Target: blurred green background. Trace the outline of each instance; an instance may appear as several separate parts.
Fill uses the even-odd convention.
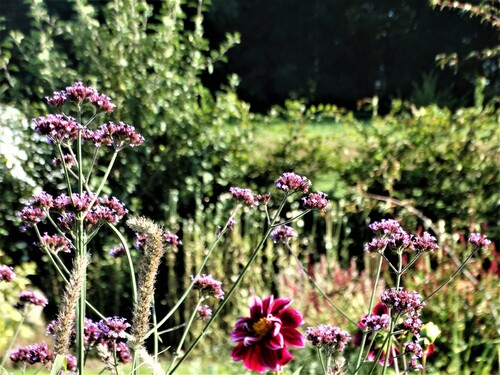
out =
[[[224,224],[233,204],[226,194],[230,186],[243,186],[274,194],[273,182],[283,171],[294,171],[313,180],[313,188],[328,193],[332,203],[327,213],[308,215],[295,225],[300,238],[293,244],[303,263],[313,270],[328,294],[356,318],[365,311],[373,260],[363,254],[363,243],[370,239],[368,222],[390,217],[400,220],[408,231],[430,230],[439,240],[441,252],[424,260],[419,271],[405,278],[405,286],[426,293],[455,269],[455,261],[466,258],[469,250],[464,241],[470,231],[484,231],[497,245],[500,240],[500,140],[498,102],[498,12],[483,1],[483,13],[410,1],[264,1],[214,0],[212,4],[187,1],[32,1],[3,1],[0,66],[0,263],[16,265],[20,280],[40,288],[51,300],[43,313],[48,321],[56,315],[62,282],[43,254],[31,244],[36,240],[29,231],[21,234],[16,214],[33,192],[41,188],[53,194],[60,193],[62,175],[50,162],[54,156],[48,144],[31,133],[30,118],[47,113],[43,98],[79,80],[110,96],[118,107],[110,119],[133,124],[146,139],[144,146],[122,153],[105,190],[125,202],[131,213],[148,216],[182,237],[183,245],[176,253],[168,253],[161,267],[156,290],[157,315],[167,312],[188,284],[219,226]],[[491,374],[498,371],[498,253],[493,249],[474,260],[467,275],[428,303],[424,318],[442,328],[436,352],[429,361],[429,373]],[[254,266],[254,275],[246,281],[207,340],[211,345],[200,345],[197,355],[224,358],[220,372],[241,371],[241,366],[230,364],[228,334],[237,317],[247,313],[247,297],[272,293],[295,298],[294,306],[305,313],[306,324],[345,324],[313,290],[287,253],[269,243]],[[118,242],[104,230],[93,243],[88,299],[105,314],[131,317],[130,290],[125,264],[106,255]],[[239,221],[205,269],[229,286],[264,231],[263,212],[245,211],[235,220]],[[171,328],[185,321],[195,301],[193,296],[167,323]],[[299,355],[292,368],[304,366],[303,373],[317,373],[312,353]],[[15,298],[13,291],[0,284],[0,304],[5,305]],[[19,317],[9,309],[2,321],[6,333]],[[44,332],[33,324],[22,338],[27,343]],[[178,331],[162,337],[165,347],[179,339]],[[122,228],[132,243],[134,235]]]

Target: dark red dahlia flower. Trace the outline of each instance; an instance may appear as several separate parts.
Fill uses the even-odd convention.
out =
[[[236,361],[242,360],[247,369],[261,373],[267,370],[277,371],[283,366],[289,363],[293,357],[286,346],[300,348],[305,346],[304,338],[297,328],[304,323],[301,313],[289,307],[292,301],[288,298],[279,298],[275,300],[273,295],[262,300],[255,296],[250,308],[250,317],[239,318],[231,335],[231,343],[239,343],[231,352],[232,359]]]

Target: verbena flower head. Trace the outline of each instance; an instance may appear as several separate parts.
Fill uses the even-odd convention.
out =
[[[110,122],[109,123],[101,125],[97,130],[93,131],[87,129],[85,133],[85,139],[93,142],[96,147],[100,147],[102,145],[111,146],[118,150],[120,150],[127,146],[132,147],[140,146],[144,141],[144,137],[135,131],[134,127],[121,122],[117,124]]]
[[[259,194],[256,196],[256,200],[259,204],[263,205],[267,205],[270,200],[270,194],[268,193],[266,194],[262,194],[264,195]]]
[[[281,225],[276,228],[270,233],[270,237],[274,243],[287,243],[290,238],[292,238],[297,237],[297,233],[294,231],[292,227],[285,225]]]
[[[384,313],[380,315],[374,314],[364,315],[356,325],[363,330],[375,331],[388,329],[390,322],[390,318],[388,314]]]
[[[408,315],[404,321],[400,324],[398,326],[399,329],[405,330],[411,332],[413,335],[418,337],[420,335],[420,331],[423,325],[422,321],[420,319],[418,314],[416,313],[411,313],[413,314]]]
[[[436,243],[436,238],[428,233],[429,232],[424,232],[422,236],[415,236],[413,239],[413,248],[418,251],[424,252],[428,252],[432,253],[437,250],[439,249],[439,247]]]
[[[43,116],[33,120],[35,124],[35,131],[43,135],[47,136],[49,143],[60,144],[65,141],[70,140],[68,141],[74,140],[77,138],[79,130],[83,129],[82,125],[78,124],[75,119],[69,116],[65,116],[58,114],[54,115],[50,114],[45,117]]]
[[[306,209],[315,209],[321,211],[325,211],[328,204],[327,194],[319,191],[315,193],[310,193],[306,196],[302,198],[303,204]]]
[[[49,251],[55,253],[61,252],[70,253],[71,251],[71,245],[68,240],[64,237],[59,235],[55,235],[50,236],[47,232],[42,237],[42,241],[36,245],[43,251]]]
[[[359,346],[361,345],[363,336],[364,335],[363,331],[368,330],[368,334],[367,338],[368,342],[374,337],[376,331],[387,329],[388,324],[386,322],[389,318],[388,313],[389,311],[387,306],[380,301],[373,309],[371,314],[363,316],[357,324],[360,329],[353,337],[353,341],[354,345]],[[385,346],[382,346],[377,343],[372,346],[367,354],[367,361],[374,362],[379,355],[379,364],[384,366],[386,355]],[[389,351],[388,365],[392,364],[394,360],[394,356],[399,354],[396,346],[392,345]]]
[[[77,360],[75,356],[70,354],[67,354],[66,357],[66,366],[67,370],[71,372],[75,372],[77,368]]]
[[[402,229],[400,225],[397,221],[391,219],[387,220],[383,219],[379,222],[375,222],[369,225],[369,228],[373,230],[374,231],[381,231],[385,234],[401,233]]]
[[[388,289],[384,291],[381,295],[381,300],[387,307],[392,308],[392,314],[415,313],[419,313],[422,309],[425,304],[424,302],[421,302],[421,295],[417,292],[407,292],[401,287],[397,289],[395,288]]]
[[[261,373],[267,370],[276,371],[291,361],[293,357],[287,347],[304,348],[304,336],[296,329],[304,323],[302,316],[298,311],[289,307],[292,301],[288,298],[282,298],[274,299],[273,295],[262,300],[255,296],[250,307],[250,317],[239,318],[231,335],[231,343],[238,343],[231,353],[232,360],[241,361],[247,369]]]
[[[249,207],[255,206],[257,203],[254,198],[254,194],[253,193],[250,189],[237,187],[231,187],[229,190],[232,195],[233,199],[234,199],[239,202],[244,204]]]
[[[191,278],[194,282],[193,289],[199,290],[202,295],[213,296],[220,300],[224,299],[224,293],[221,287],[222,283],[220,281],[213,279],[212,275],[208,274],[209,275],[203,274],[195,279],[192,275]]]
[[[203,305],[205,306],[200,306],[197,311],[198,311],[199,317],[203,320],[208,320],[212,316],[212,312],[211,308],[207,305]]]
[[[404,352],[405,354],[409,354],[411,355],[411,359],[408,366],[410,370],[414,370],[415,371],[420,370],[424,367],[420,364],[419,360],[422,358],[423,354],[423,350],[419,343],[413,342],[408,342],[404,344]]]
[[[484,248],[488,247],[491,243],[491,241],[486,238],[486,236],[479,233],[471,233],[469,238],[469,242],[473,245],[477,246],[478,247]]]
[[[56,107],[60,109],[63,105],[69,101],[76,102],[80,104],[87,102],[94,106],[98,112],[106,112],[111,113],[115,107],[108,96],[101,94],[95,89],[89,86],[84,86],[82,82],[77,82],[72,86],[66,87],[66,90],[54,92],[52,97],[46,97],[47,103],[52,106]]]
[[[15,305],[16,308],[20,309],[29,304],[45,307],[48,304],[48,300],[42,294],[35,291],[25,290],[19,294],[19,300]]]
[[[54,355],[49,349],[45,341],[40,343],[36,343],[28,346],[20,347],[13,351],[9,354],[9,358],[14,362],[22,362],[30,365],[38,363],[46,364],[50,362],[54,359]]]
[[[315,346],[319,348],[324,347],[331,351],[337,351],[342,352],[344,349],[347,342],[351,340],[349,333],[340,329],[339,327],[335,327],[330,325],[323,325],[321,324],[316,327],[308,327],[306,331],[306,339],[310,341]]]
[[[235,224],[236,226],[237,222],[237,220],[236,222],[233,218],[230,218],[227,223],[227,228],[231,230],[233,230]]]
[[[16,216],[20,217],[23,223],[21,230],[24,231],[29,227],[32,227],[41,221],[46,217],[46,213],[41,209],[37,207],[27,206],[20,211],[16,213]]]
[[[0,265],[0,281],[3,281],[10,282],[14,279],[16,275],[12,267],[5,265]]]
[[[312,184],[309,179],[304,176],[300,176],[292,172],[286,172],[275,181],[275,186],[280,190],[287,192],[292,192],[297,191],[301,192],[306,193]]]
[[[177,235],[172,233],[169,230],[162,235],[167,243],[168,244],[175,248],[182,244],[182,242]]]
[[[115,317],[109,317],[99,321],[97,325],[100,331],[100,339],[104,341],[113,340],[111,341],[116,341],[120,339],[125,339],[126,335],[125,330],[130,327],[130,323],[129,325],[124,318],[113,316]]]
[[[118,258],[122,257],[126,255],[125,246],[124,248],[123,244],[120,244],[120,245],[113,248],[109,251],[109,255],[114,258]]]
[[[130,349],[125,342],[118,342],[114,347],[118,359],[121,363],[125,364],[131,361],[132,357]]]
[[[77,163],[76,159],[70,154],[66,154],[64,155],[63,156],[64,160],[64,164],[65,164],[67,168],[71,169],[71,167]],[[58,167],[63,165],[63,159],[60,158],[62,157],[57,157],[52,160],[54,166]]]

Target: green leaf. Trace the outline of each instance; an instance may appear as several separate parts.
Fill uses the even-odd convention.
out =
[[[62,371],[62,369],[66,370],[66,357],[63,355],[58,354],[55,359],[51,370],[50,375],[58,375],[61,369]]]

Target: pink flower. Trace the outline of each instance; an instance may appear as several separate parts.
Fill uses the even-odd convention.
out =
[[[302,316],[297,310],[289,308],[292,299],[286,298],[274,299],[273,295],[262,300],[255,296],[250,308],[250,317],[242,317],[236,322],[234,330],[231,334],[231,343],[239,344],[231,351],[231,358],[236,361],[242,360],[247,369],[261,373],[267,370],[276,371],[291,361],[293,357],[286,346],[301,348],[305,346],[304,338],[297,328],[304,323]]]
[[[3,281],[10,282],[14,279],[16,275],[12,267],[5,265],[0,265],[0,281]]]
[[[275,181],[275,185],[278,189],[286,192],[290,192],[299,191],[303,193],[306,193],[312,184],[309,179],[304,176],[300,176],[292,172],[286,172]]]
[[[316,209],[321,211],[325,211],[328,204],[327,194],[319,191],[315,193],[310,193],[306,196],[302,198],[303,204],[305,208],[310,209]]]
[[[475,246],[484,248],[488,247],[491,243],[491,241],[486,238],[486,236],[479,233],[471,233],[469,238],[469,242]]]
[[[207,274],[203,274],[195,279],[192,275],[191,278],[194,282],[193,289],[198,290],[204,295],[209,296],[213,296],[220,300],[224,299],[224,293],[221,287],[222,282],[214,279],[211,274],[205,275]]]
[[[237,187],[230,187],[230,192],[235,200],[244,204],[249,207],[255,206],[257,203],[254,198],[253,192],[250,189]]]

